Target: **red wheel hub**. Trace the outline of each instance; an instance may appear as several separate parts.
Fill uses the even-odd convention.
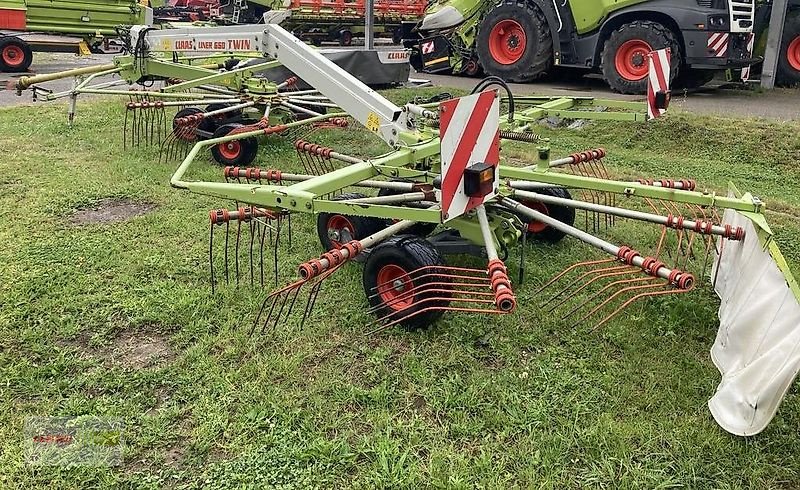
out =
[[[488,46],[491,55],[496,62],[505,65],[510,65],[515,63],[520,60],[526,49],[527,38],[524,29],[521,24],[514,20],[508,19],[496,23],[490,32]]]
[[[2,54],[2,59],[5,64],[9,66],[14,67],[22,65],[24,61],[24,54],[23,50],[19,46],[13,45],[8,45],[3,49]]]
[[[787,59],[790,66],[795,70],[800,71],[800,35],[798,35],[789,43],[787,51]]]
[[[233,160],[237,159],[241,153],[241,142],[235,140],[227,142],[218,144],[218,148],[220,155],[226,159]]]
[[[545,204],[540,202],[534,201],[524,201],[520,203],[531,209],[538,211],[543,214],[549,216],[549,210]],[[527,231],[533,234],[540,233],[549,227],[548,225],[539,221],[533,220],[528,223],[527,227]]]
[[[341,248],[342,244],[355,237],[355,228],[351,221],[346,216],[340,215],[333,215],[328,220],[327,224],[328,236],[333,247],[338,249]],[[343,232],[346,231],[350,238],[348,239],[343,239]]]
[[[638,39],[632,39],[622,44],[618,49],[615,55],[615,67],[620,76],[629,81],[638,81],[644,78],[648,75],[648,67],[647,56],[652,50],[651,46],[645,41]]]
[[[377,275],[378,293],[382,302],[391,309],[397,311],[408,308],[414,301],[414,295],[407,292],[413,289],[413,284],[407,272],[400,266],[393,264],[387,264],[380,269]]]

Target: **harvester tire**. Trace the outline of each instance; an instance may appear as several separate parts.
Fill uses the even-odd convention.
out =
[[[32,51],[30,47],[27,43],[16,37],[12,36],[9,36],[0,38],[0,71],[11,73],[22,72],[27,71],[31,64],[33,59]]]
[[[317,215],[317,231],[320,242],[324,250],[339,249],[345,243],[351,240],[359,240],[371,235],[386,227],[385,221],[379,218],[323,212]],[[363,198],[368,196],[360,193],[343,193],[331,199],[335,201]]]
[[[509,82],[528,82],[543,77],[552,68],[554,56],[553,40],[546,18],[539,8],[522,1],[507,0],[487,13],[480,24],[476,42],[476,48],[480,65],[487,74],[500,77]]]
[[[407,229],[406,229],[405,233],[425,238],[432,233],[437,226],[437,223],[431,223],[419,222]],[[389,189],[381,189],[378,194],[378,196],[389,196],[398,194],[400,193]],[[387,220],[387,225],[393,224],[391,220]]]
[[[386,319],[390,321],[405,318],[398,323],[408,330],[426,329],[437,321],[443,314],[442,308],[448,306],[451,295],[449,285],[431,285],[431,289],[444,289],[448,291],[424,291],[424,284],[450,282],[438,272],[436,266],[444,266],[443,258],[431,244],[422,238],[410,235],[398,235],[388,239],[374,248],[366,261],[362,275],[364,290],[370,305],[378,309],[376,314],[380,319],[391,315]],[[423,267],[432,267],[412,277],[406,274]],[[411,294],[406,293],[413,288],[417,293]]]
[[[793,11],[787,14],[778,64],[777,77],[777,83],[784,86],[792,86],[800,84],[800,11]]]
[[[682,63],[682,52],[674,34],[671,30],[661,24],[650,21],[636,21],[624,25],[613,32],[605,42],[601,57],[601,66],[604,79],[614,91],[625,94],[647,94],[648,74],[649,66],[646,53],[667,47],[671,49],[670,83],[678,76]]]
[[[519,202],[525,206],[540,212],[557,220],[568,225],[573,226],[575,221],[575,209],[567,206],[548,204],[535,201],[520,200]],[[557,243],[567,235],[565,233],[541,222],[535,221],[523,216],[519,215],[520,218],[526,226],[525,230],[529,238],[550,243]],[[546,187],[535,191],[540,194],[567,199],[572,199],[571,195],[566,189],[558,187]]]
[[[252,163],[256,156],[258,151],[258,140],[255,136],[213,145],[211,148],[212,156],[219,165],[244,167]],[[214,132],[213,138],[217,138],[226,136],[232,131],[242,126],[242,124],[236,123],[230,123],[219,126]]]
[[[353,33],[349,30],[344,30],[340,32],[338,41],[341,46],[351,46],[353,39]]]

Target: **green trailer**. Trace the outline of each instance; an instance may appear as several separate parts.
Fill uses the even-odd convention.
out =
[[[84,0],[66,1],[44,0],[1,0],[0,5],[0,71],[9,72],[22,72],[27,70],[31,63],[33,51],[74,51],[85,52],[96,47],[108,36],[116,36],[115,26],[141,24],[152,25],[152,11],[145,3],[141,4],[133,0]]]

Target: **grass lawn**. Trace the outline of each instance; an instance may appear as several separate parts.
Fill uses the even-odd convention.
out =
[[[155,146],[122,150],[122,103],[97,101],[80,103],[77,125],[68,129],[63,104],[0,109],[0,382],[0,488],[154,487],[282,488],[401,487],[495,488],[518,487],[694,487],[739,488],[800,486],[800,399],[792,389],[772,423],[760,436],[747,439],[730,436],[716,425],[705,406],[720,378],[708,355],[716,332],[718,302],[707,284],[694,293],[638,303],[597,332],[588,324],[573,328],[537,307],[536,286],[572,262],[595,255],[570,238],[555,246],[528,245],[526,285],[516,289],[520,305],[512,316],[480,317],[449,313],[430,331],[409,333],[398,328],[364,339],[367,315],[359,264],[350,264],[327,283],[312,319],[302,328],[291,323],[250,339],[246,334],[265,289],[227,287],[210,294],[207,263],[208,210],[230,204],[172,189],[167,182],[176,165],[159,163]],[[673,114],[652,124],[595,123],[579,131],[540,129],[552,139],[556,156],[602,145],[611,153],[606,162],[615,176],[690,178],[723,193],[729,179],[768,202],[769,219],[792,266],[800,265],[800,125]],[[22,448],[24,419],[29,415],[71,416],[84,414],[117,417],[124,421],[124,464],[100,469],[26,466]],[[321,252],[311,215],[293,219],[293,247],[281,254],[282,280],[291,278],[297,264]],[[382,144],[364,131],[320,132],[314,140],[360,156],[384,152]],[[126,198],[141,215],[121,222],[91,223],[73,211]],[[259,154],[258,166],[298,170],[290,144],[276,139]],[[653,243],[653,234],[622,222],[609,235],[644,250]],[[514,162],[530,158],[530,147],[512,146],[503,151]],[[194,178],[220,179],[220,168],[210,164],[193,173]],[[514,278],[519,255],[513,250],[509,260]],[[392,91],[398,101],[411,96],[408,91]],[[459,259],[481,268],[480,260]]]

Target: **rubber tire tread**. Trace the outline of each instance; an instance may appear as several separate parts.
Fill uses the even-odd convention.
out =
[[[563,223],[574,226],[576,214],[576,209],[566,206],[547,204],[548,216],[554,218]],[[563,232],[549,226],[537,233],[527,231],[528,238],[549,243],[557,243],[567,235]],[[550,196],[566,199],[573,199],[567,189],[558,187],[546,187],[536,191],[537,193]],[[530,220],[527,217],[519,216],[526,225]]]
[[[375,233],[385,228],[386,224],[385,220],[379,218],[358,216],[354,215],[345,215],[355,229],[353,239],[362,239]],[[320,243],[324,251],[330,251],[334,246],[328,236],[328,231],[327,224],[331,216],[338,215],[338,213],[330,213],[322,212],[317,215],[317,232]],[[334,197],[333,201],[356,199],[367,197],[365,194],[352,192],[354,193],[344,193]]]
[[[362,274],[363,287],[371,307],[376,307],[383,304],[380,296],[370,297],[377,284],[377,275],[380,268],[391,263],[401,266],[408,272],[427,266],[445,266],[443,258],[435,248],[427,241],[419,237],[411,235],[397,235],[386,240],[374,248],[366,262]],[[400,322],[403,327],[408,330],[426,329],[435,323],[443,314],[443,310],[433,310],[418,314]],[[444,280],[438,273],[419,281],[421,279],[412,280],[413,287],[417,287],[428,282],[443,282]],[[445,307],[450,303],[448,301],[425,302],[422,307],[428,307],[432,306]],[[386,307],[382,307],[377,313],[380,318],[393,311]],[[424,300],[426,296],[424,291],[415,295],[418,301]],[[402,311],[412,313],[417,310],[413,305]],[[429,293],[440,297],[443,293]]]
[[[671,48],[670,87],[679,74],[682,66],[682,52],[674,34],[671,30],[661,24],[651,21],[636,21],[623,25],[612,33],[605,42],[601,57],[601,68],[604,79],[615,92],[638,95],[647,94],[648,77],[635,81],[631,81],[624,78],[617,72],[615,64],[615,55],[620,46],[627,41],[634,39],[640,39],[646,41],[652,49],[657,50],[667,47]]]
[[[554,59],[554,52],[552,35],[546,19],[540,8],[523,1],[508,0],[499,4],[486,14],[480,22],[476,42],[476,49],[480,65],[486,74],[497,76],[508,82],[523,83],[533,81],[547,75],[553,65]],[[494,61],[489,49],[488,40],[493,27],[499,20],[511,19],[521,23],[525,31],[527,42],[526,49],[522,58],[512,65],[503,65]],[[528,35],[535,32],[535,36]]]
[[[241,147],[241,151],[238,157],[231,159],[224,157],[220,152],[217,145],[211,146],[211,152],[214,159],[219,165],[226,166],[234,166],[243,167],[247,166],[254,161],[258,151],[259,144],[257,137],[250,137],[239,140]],[[233,130],[242,126],[240,123],[228,123],[220,126],[214,131],[213,138],[217,138],[225,136]]]
[[[779,85],[786,86],[792,86],[800,84],[800,71],[796,70],[789,64],[788,57],[788,48],[791,40],[800,35],[800,11],[795,10],[788,13],[782,38],[781,48],[778,63],[777,77],[776,81]]]

